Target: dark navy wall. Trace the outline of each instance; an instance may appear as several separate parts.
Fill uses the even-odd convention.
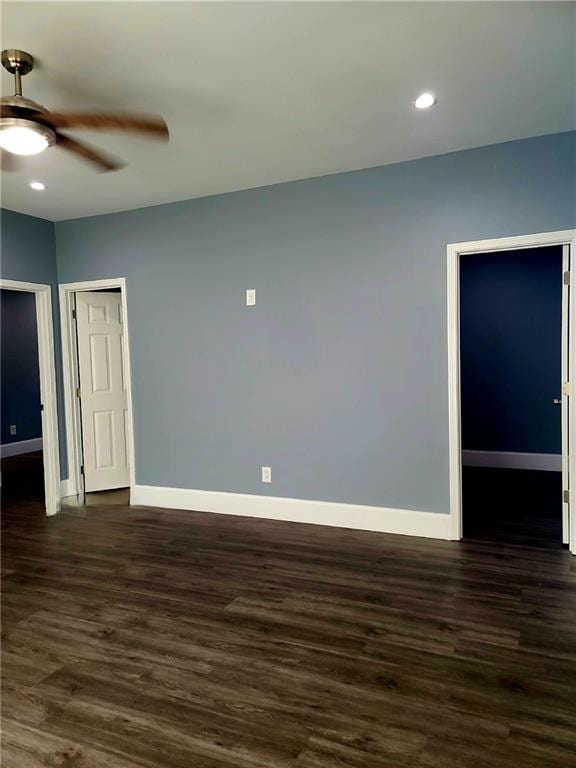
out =
[[[6,444],[42,437],[40,388],[35,298],[33,294],[14,291],[0,290],[1,365],[0,372],[1,444]],[[16,425],[18,433],[14,436],[10,435],[9,425]]]
[[[561,394],[562,249],[557,247],[514,251],[503,253],[468,255],[461,260],[461,368],[463,449],[471,450],[561,454],[561,410],[551,402]]]
[[[57,291],[58,282],[56,256],[54,222],[7,210],[1,208],[0,213],[1,254],[0,265],[0,277],[6,279],[52,285],[52,301],[53,311],[59,429],[60,436],[65,435],[62,378],[60,331]],[[60,438],[60,458],[62,479],[68,477],[65,439]]]

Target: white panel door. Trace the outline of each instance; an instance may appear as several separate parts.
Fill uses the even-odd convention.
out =
[[[124,342],[121,294],[112,292],[79,292],[76,296],[78,347],[85,491],[89,492],[129,486],[128,442],[127,437],[127,396],[124,370]]]

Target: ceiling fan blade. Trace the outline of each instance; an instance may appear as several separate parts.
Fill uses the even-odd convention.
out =
[[[56,145],[63,149],[72,153],[96,166],[102,172],[117,170],[123,167],[123,163],[106,155],[86,144],[59,133],[57,133],[56,140]]]
[[[0,170],[3,172],[12,172],[20,170],[21,165],[21,161],[19,157],[7,151],[0,150]]]
[[[152,137],[168,139],[169,135],[168,127],[161,116],[136,116],[128,114],[103,114],[48,112],[41,115],[41,119],[57,129],[119,131],[133,133],[143,133]]]

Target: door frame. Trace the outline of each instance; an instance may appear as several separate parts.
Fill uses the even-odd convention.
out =
[[[576,229],[543,233],[447,244],[447,297],[448,353],[449,421],[449,462],[451,539],[462,540],[462,474],[460,354],[460,259],[468,254],[515,250],[551,246],[569,246],[571,257],[571,274],[572,282],[568,310],[568,328],[571,339],[576,339],[576,288],[574,284],[576,272]],[[568,439],[571,450],[569,458],[569,476],[572,482],[569,527],[570,533],[568,545],[571,552],[576,555],[576,418],[572,418],[569,427]],[[576,391],[576,352],[570,356],[568,376],[569,391],[561,396],[574,398]]]
[[[135,485],[135,454],[130,352],[126,278],[115,278],[59,284],[60,313],[61,323],[64,395],[65,413],[65,426],[69,476],[68,495],[84,495],[84,479],[81,471],[82,457],[80,402],[75,395],[79,380],[75,322],[73,317],[74,299],[76,293],[116,288],[121,289],[123,324],[125,329],[124,338],[124,351],[126,366],[126,376],[128,423],[127,447],[129,462],[130,499]]]
[[[60,472],[56,386],[56,373],[51,288],[50,285],[4,279],[0,278],[0,288],[2,289],[33,293],[35,297],[41,405],[42,437],[46,515],[55,515],[60,509]]]

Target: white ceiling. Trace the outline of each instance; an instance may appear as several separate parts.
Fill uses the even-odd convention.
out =
[[[576,4],[544,2],[510,3],[393,3],[325,2],[321,3],[3,2],[2,46],[26,49],[38,58],[38,69],[24,79],[24,94],[52,109],[70,109],[155,111],[164,115],[172,132],[169,145],[111,134],[76,134],[129,162],[124,170],[103,175],[56,148],[26,160],[23,171],[2,174],[3,206],[53,220],[116,211],[378,165],[515,139],[576,128]],[[428,112],[416,112],[410,102],[425,88],[437,93],[438,105]],[[39,193],[27,188],[32,178],[46,182],[49,190]],[[2,72],[2,95],[11,93],[11,76]]]

